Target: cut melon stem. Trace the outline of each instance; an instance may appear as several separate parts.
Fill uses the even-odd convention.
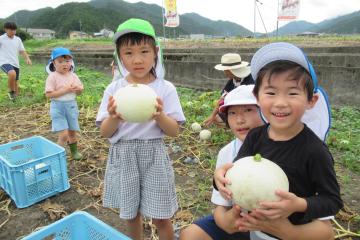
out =
[[[260,162],[262,158],[263,157],[259,154],[255,154],[254,159],[255,161]]]

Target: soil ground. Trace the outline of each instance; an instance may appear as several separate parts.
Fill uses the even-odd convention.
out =
[[[18,239],[29,234],[39,228],[47,225],[66,215],[78,210],[86,211],[127,235],[127,230],[124,222],[119,219],[116,209],[109,209],[102,207],[101,197],[103,186],[103,179],[108,147],[107,139],[100,138],[98,130],[94,124],[96,109],[92,111],[81,109],[81,120],[82,132],[79,146],[84,155],[85,159],[81,161],[74,161],[69,157],[67,158],[68,172],[71,188],[64,192],[26,208],[18,209],[5,192],[0,189],[0,239]],[[208,204],[210,199],[212,170],[203,166],[201,162],[195,165],[185,165],[180,159],[185,156],[183,152],[174,153],[170,151],[170,155],[174,163],[178,196],[180,207],[174,219],[174,225],[177,230],[187,225],[197,218],[211,212],[211,205]],[[0,122],[3,128],[0,134],[0,144],[36,135],[40,135],[56,142],[56,136],[50,132],[50,120],[48,114],[48,104],[40,104],[24,108],[1,108]],[[360,213],[360,193],[359,189],[360,177],[338,166],[337,171],[342,175],[350,176],[351,181],[347,181],[347,185],[342,185],[342,196],[348,208],[337,216],[337,220],[346,228],[349,221],[351,230],[360,229],[359,224],[353,225],[350,220]],[[155,228],[146,220],[144,226],[146,234],[146,239],[156,239]],[[210,146],[209,150],[215,155],[219,148]]]
[[[127,230],[125,223],[119,219],[116,209],[109,209],[102,207],[101,195],[103,188],[103,180],[108,148],[107,140],[100,137],[98,130],[95,126],[94,122],[96,110],[81,109],[80,125],[82,129],[79,146],[84,156],[84,160],[75,162],[67,154],[68,174],[71,187],[66,191],[50,198],[23,209],[18,209],[5,192],[0,189],[0,239],[8,240],[20,239],[37,229],[47,225],[77,210],[83,210],[88,212],[113,227],[126,234]],[[185,151],[174,153],[169,149],[175,171],[178,197],[180,208],[173,220],[176,231],[188,225],[195,219],[211,212],[212,207],[209,203],[211,194],[211,177],[213,173],[206,163],[200,163],[192,165],[184,164],[183,159],[187,156]],[[48,113],[49,105],[38,104],[24,108],[0,108],[0,144],[21,139],[35,135],[40,135],[56,142],[56,136],[50,132],[50,121]],[[354,221],[354,218],[359,218],[360,210],[360,177],[337,164],[336,168],[341,186],[342,196],[346,206],[337,216],[336,220],[346,229],[356,232],[360,232],[360,221]],[[225,47],[224,43],[213,43],[208,45],[185,42],[176,44],[170,41],[165,43],[165,48],[204,47]],[[321,42],[327,46],[360,46],[360,41],[334,41]],[[144,226],[146,239],[157,239],[154,226],[146,219]],[[114,45],[102,46],[89,44],[76,46],[77,49],[96,49],[101,50],[112,49]],[[191,141],[184,145],[184,141],[176,140],[172,143],[178,144],[187,151],[192,151]],[[208,149],[215,157],[220,147],[209,145]],[[310,42],[302,42],[301,46],[318,46],[312,41]],[[240,43],[242,47],[253,47],[258,45],[250,43]],[[237,44],[231,45],[226,41],[226,47],[237,47]],[[346,236],[340,239],[360,239]],[[340,228],[334,224],[335,230]],[[168,145],[171,140],[167,139]],[[259,46],[265,44],[260,42]]]
[[[71,187],[70,189],[26,208],[19,209],[4,191],[0,188],[0,239],[20,239],[37,229],[47,225],[77,210],[84,210],[95,216],[115,228],[126,234],[127,232],[124,222],[119,219],[118,212],[114,209],[109,209],[102,207],[102,203],[101,196],[103,188],[103,178],[104,174],[108,148],[108,144],[106,139],[101,138],[94,122],[96,110],[86,112],[82,108],[81,113],[82,116],[80,124],[82,128],[79,147],[84,155],[85,159],[81,161],[76,161],[72,160],[67,149],[67,159],[68,175]],[[51,127],[48,113],[49,105],[34,105],[29,108],[5,108],[1,109],[0,122],[2,126],[2,130],[0,133],[0,144],[22,139],[36,135],[40,135],[56,142],[57,136],[50,132]],[[179,161],[174,160],[174,164],[178,186],[177,191],[183,194],[197,195],[193,190],[198,184],[194,182],[202,178],[202,176],[211,176],[211,173],[207,170],[197,166],[195,171],[190,169]],[[195,216],[189,211],[195,206],[180,204],[180,208],[174,221],[177,223],[176,229],[193,220]],[[147,219],[144,226],[146,233],[146,239],[156,239],[154,229]],[[210,192],[210,181],[207,185],[209,189],[205,194],[206,195],[204,201],[209,202]],[[171,154],[172,159],[181,158],[181,153]],[[201,215],[205,213],[201,211]]]

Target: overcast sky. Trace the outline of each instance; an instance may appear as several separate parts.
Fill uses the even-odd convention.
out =
[[[192,12],[198,13],[204,17],[214,20],[226,20],[234,22],[252,31],[254,30],[254,0],[177,0],[178,13],[182,14]],[[313,23],[317,23],[323,20],[346,14],[360,10],[360,0],[300,0],[300,7],[299,20],[305,20]],[[54,8],[64,3],[71,2],[87,2],[88,0],[6,0],[0,0],[0,18],[5,18],[19,10],[34,10],[49,6]],[[261,16],[268,32],[273,31],[276,27],[277,9],[278,1],[281,2],[281,0],[257,0],[263,4],[257,3],[259,9],[256,13],[255,17],[256,21],[255,27],[257,32],[266,32],[261,20]],[[156,4],[162,6],[163,0],[142,0],[143,2]],[[285,25],[288,22],[280,22],[279,26]],[[140,2],[137,0],[125,0],[129,2]],[[181,17],[180,22],[181,25]]]

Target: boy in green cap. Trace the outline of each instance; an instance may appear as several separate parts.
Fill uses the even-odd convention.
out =
[[[143,239],[143,233],[142,216],[150,217],[157,228],[160,239],[174,239],[174,233],[171,218],[178,208],[172,164],[167,152],[163,139],[166,135],[173,137],[178,136],[180,125],[184,123],[185,119],[176,89],[172,83],[163,79],[164,74],[160,50],[157,43],[154,29],[150,23],[141,19],[130,19],[119,25],[114,37],[114,41],[116,45],[116,51],[119,61],[119,70],[123,78],[113,82],[106,88],[97,116],[96,122],[100,129],[101,136],[108,138],[111,144],[105,175],[104,194],[103,202],[105,207],[120,208],[120,218],[127,220],[129,234],[132,239]],[[146,122],[140,123],[128,122],[124,120],[120,114],[116,113],[116,104],[113,96],[117,90],[131,84],[144,84],[153,89],[157,95],[157,106],[153,118]]]

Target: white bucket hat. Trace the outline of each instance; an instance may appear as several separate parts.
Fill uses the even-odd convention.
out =
[[[224,71],[225,70],[229,70],[236,76],[240,78],[243,78],[249,75],[251,71],[249,67],[248,68],[249,63],[241,60],[241,56],[239,54],[235,53],[226,53],[228,54],[224,54],[221,58],[221,63],[216,65],[214,68],[218,70]]]
[[[231,91],[225,96],[224,103],[219,109],[220,112],[225,112],[227,108],[227,107],[237,105],[257,105],[257,101],[254,95],[253,96],[253,91],[254,85],[241,85]]]

